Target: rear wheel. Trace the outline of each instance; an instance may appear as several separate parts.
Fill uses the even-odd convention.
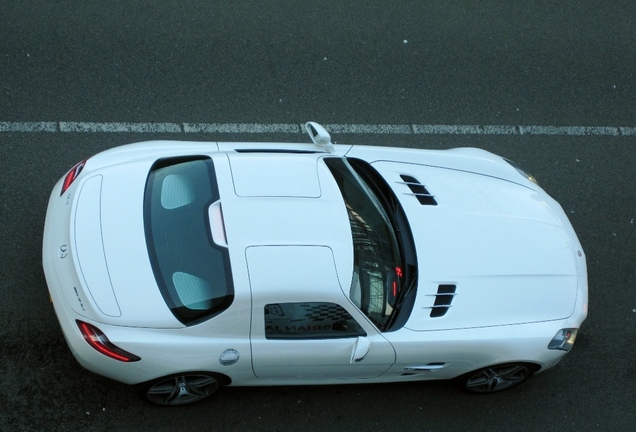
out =
[[[535,373],[535,368],[531,365],[520,363],[508,363],[510,364],[495,365],[472,372],[461,377],[460,381],[466,390],[477,393],[489,393],[496,392],[508,389],[522,383],[531,377]]]
[[[210,396],[222,387],[222,381],[220,377],[214,374],[198,372],[189,372],[170,376],[157,379],[146,384],[142,387],[141,396],[150,402],[161,405],[182,405],[197,402]]]

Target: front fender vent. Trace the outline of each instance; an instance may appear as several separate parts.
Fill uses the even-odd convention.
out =
[[[456,285],[452,284],[440,284],[438,287],[437,294],[435,294],[435,300],[434,305],[429,308],[431,308],[430,317],[435,318],[440,317],[445,315],[450,307],[456,293]]]
[[[415,178],[411,176],[407,175],[400,175],[403,181],[402,183],[408,186],[411,191],[409,195],[413,195],[417,198],[421,205],[431,205],[436,206],[437,202],[432,194]]]

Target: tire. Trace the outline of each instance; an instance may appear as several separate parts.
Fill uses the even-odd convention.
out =
[[[458,380],[460,384],[465,390],[475,393],[491,393],[506,390],[524,382],[532,376],[536,370],[536,366],[524,363],[508,363],[506,364],[494,365],[474,371],[462,376]]]
[[[149,402],[160,405],[169,406],[175,406],[188,404],[198,402],[209,397],[218,391],[223,385],[224,381],[221,376],[212,373],[202,372],[187,372],[159,378],[142,385],[140,392],[140,396]]]

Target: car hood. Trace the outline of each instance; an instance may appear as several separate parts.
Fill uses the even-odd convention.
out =
[[[570,224],[559,205],[541,189],[528,187],[486,175],[445,168],[403,163],[377,162],[372,165],[386,178],[399,198],[410,221],[418,257],[418,291],[412,314],[405,326],[413,330],[437,330],[514,324],[562,319],[571,316],[576,302],[578,277],[577,257],[582,257],[582,249]],[[435,198],[422,205],[405,180],[412,182],[413,178]],[[440,296],[450,289],[455,295]],[[448,307],[433,308],[437,305],[448,303]]]

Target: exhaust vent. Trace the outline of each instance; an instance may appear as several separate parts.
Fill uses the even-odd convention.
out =
[[[430,317],[433,318],[444,316],[450,307],[454,297],[456,294],[456,285],[450,284],[442,284],[437,287],[439,288],[435,296],[435,300],[434,304],[431,308]]]
[[[403,181],[403,184],[407,185],[411,191],[411,195],[413,195],[417,198],[421,205],[431,205],[436,206],[437,202],[432,194],[415,178],[411,176],[407,175],[400,175]]]

